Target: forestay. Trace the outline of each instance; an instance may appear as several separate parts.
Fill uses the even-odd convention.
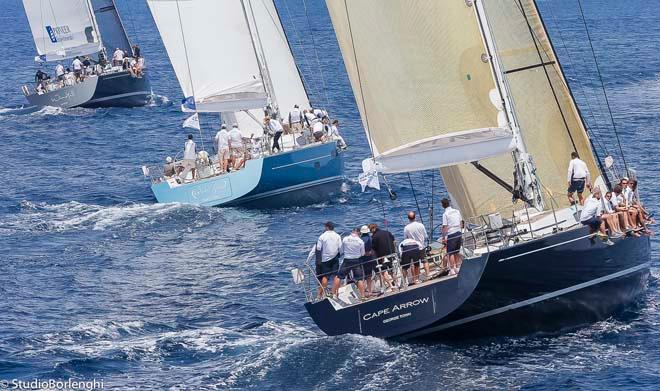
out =
[[[41,61],[56,61],[94,53],[100,51],[101,47],[97,31],[96,32],[87,0],[22,0],[24,5],[35,44]]]
[[[506,154],[514,148],[513,136],[505,117],[488,97],[496,87],[477,21],[471,8],[464,1],[403,2],[395,0],[326,0],[374,158],[383,173],[406,172],[435,168]]]
[[[246,13],[240,0],[147,0],[148,4],[157,26],[186,99],[184,108],[201,112],[232,112],[263,107],[267,105],[267,97],[254,47],[246,20]]]
[[[132,53],[131,45],[121,20],[114,0],[91,0],[94,14],[96,19],[96,23],[100,32],[102,43],[106,50],[110,55],[118,48],[129,54]]]

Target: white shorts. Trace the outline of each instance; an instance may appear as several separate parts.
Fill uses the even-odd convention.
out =
[[[229,158],[230,156],[230,151],[229,147],[221,147],[218,153],[218,159],[221,160],[225,160]]]

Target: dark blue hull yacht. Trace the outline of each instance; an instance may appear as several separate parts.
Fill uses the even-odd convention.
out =
[[[606,318],[631,303],[643,292],[648,280],[650,263],[650,241],[648,236],[614,239],[614,245],[608,245],[593,235],[583,226],[498,249],[495,244],[492,249],[478,256],[464,259],[457,276],[442,277],[408,287],[403,291],[353,305],[347,305],[332,297],[304,305],[314,320],[325,333],[332,335],[351,333],[387,338],[403,339],[437,337],[477,337],[493,335],[511,335],[535,332],[550,332],[581,325]]]
[[[366,280],[378,288],[365,296],[350,278],[331,296],[315,275],[315,264],[293,270],[294,281],[304,287],[308,312],[321,330],[330,335],[350,333],[405,340],[438,337],[470,337],[556,331],[606,318],[635,301],[648,283],[650,261],[650,242],[644,220],[649,220],[633,185],[624,190],[634,172],[626,164],[622,148],[618,148],[623,166],[618,168],[613,156],[601,158],[588,127],[576,105],[535,0],[495,1],[418,2],[403,9],[389,2],[371,2],[368,6],[356,0],[327,0],[327,4],[370,144],[372,157],[362,164],[369,176],[439,170],[446,188],[444,232],[462,233],[463,247],[452,240],[450,257],[436,249],[424,256],[434,265],[424,272],[420,283],[415,275],[411,281],[401,266],[398,252],[378,258],[380,271],[368,273]],[[420,247],[436,245],[435,238],[417,232],[406,236]],[[365,42],[378,42],[382,50],[371,50]],[[415,25],[401,25],[398,20],[416,20]],[[627,196],[619,196],[617,180]],[[393,249],[381,246],[380,255]],[[583,208],[573,198],[577,192]]]

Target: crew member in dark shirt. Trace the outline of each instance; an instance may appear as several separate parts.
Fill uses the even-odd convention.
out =
[[[390,260],[384,257],[395,253],[395,239],[391,232],[379,229],[377,224],[369,224],[369,228],[372,234],[371,238],[372,242],[372,247],[375,257],[377,257],[381,272],[380,274],[381,280],[381,284],[385,284],[389,286],[390,290],[394,288],[391,276],[389,275],[388,270],[392,265]]]

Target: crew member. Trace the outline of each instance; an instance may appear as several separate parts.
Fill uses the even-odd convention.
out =
[[[166,163],[163,168],[163,172],[165,177],[171,177],[175,175],[176,174],[175,165],[174,165],[172,157],[168,156],[167,158],[166,156]]]
[[[65,79],[65,69],[62,63],[60,62],[59,62],[56,67],[55,70],[56,76],[58,80],[60,83],[60,87],[64,85]]]
[[[229,133],[229,145],[232,161],[233,159],[233,169],[237,170],[243,165],[244,161],[244,154],[243,137],[236,123],[234,123],[230,132]]]
[[[219,170],[223,173],[227,172],[230,155],[230,149],[229,145],[230,137],[226,124],[222,124],[220,129],[217,133],[215,137],[215,141],[218,154],[218,165]]]
[[[396,249],[394,236],[388,231],[379,229],[377,224],[371,223],[373,224],[369,224],[369,228],[372,234],[372,248],[377,259],[377,269],[380,267],[379,276],[383,285],[387,284],[390,290],[394,290],[394,285],[391,277],[388,272],[388,270],[391,266],[391,262],[385,257],[395,253]]]
[[[273,135],[273,143],[272,147],[273,153],[276,148],[279,153],[282,149],[280,145],[280,139],[282,135],[284,130],[281,124],[278,119],[273,119],[272,120],[270,116],[266,116],[264,120],[265,126],[272,137]]]
[[[77,83],[78,82],[82,81],[84,79],[83,72],[83,64],[79,57],[77,57],[72,61],[72,66]]]
[[[124,58],[125,54],[124,53],[120,48],[116,48],[116,49],[113,54],[112,60],[113,66],[122,66],[124,62]]]
[[[196,179],[196,159],[197,155],[196,150],[196,145],[193,139],[193,135],[189,134],[185,143],[184,148],[183,160],[182,162],[184,169],[181,175],[182,180],[186,180],[188,172],[192,171],[193,180]]]
[[[363,257],[361,257],[360,262],[362,265],[365,277],[367,281],[367,287],[368,295],[371,296],[374,294],[373,289],[373,279],[371,278],[373,273],[376,269],[376,263],[373,249],[372,248],[372,242],[369,227],[364,224],[360,229],[360,238],[364,243],[365,253]]]
[[[342,250],[342,239],[334,230],[334,224],[331,222],[326,222],[324,226],[326,231],[319,237],[315,248],[316,254],[316,275],[321,285],[318,292],[319,298],[323,297],[327,287],[329,278],[334,276],[333,283],[333,292],[338,288],[340,281],[336,274],[338,270],[340,254]]]
[[[575,201],[572,195],[577,192],[580,205],[584,205],[583,193],[585,186],[591,190],[590,174],[586,163],[579,158],[579,154],[575,151],[571,152],[571,160],[568,167],[568,176],[567,174],[568,185],[567,196],[570,204],[573,205]]]
[[[448,257],[448,266],[450,270],[449,275],[456,275],[459,270],[461,260],[460,251],[462,244],[462,228],[463,220],[460,211],[451,207],[450,199],[444,198],[440,201],[444,210],[442,221],[442,242],[445,244]]]
[[[404,228],[404,243],[408,238],[417,244],[418,251],[408,249],[409,256],[414,262],[412,265],[413,283],[419,282],[419,266],[417,261],[421,261],[423,263],[426,275],[426,280],[430,279],[430,268],[426,258],[425,250],[428,236],[424,225],[416,220],[416,215],[414,211],[410,211],[407,216],[409,223]],[[404,246],[403,241],[401,246]],[[403,247],[401,251],[405,250]]]
[[[600,188],[595,187],[592,192],[591,196],[587,200],[580,214],[580,220],[581,224],[586,225],[590,227],[590,233],[597,232],[602,239],[607,241],[607,244],[613,244],[609,239],[606,233],[605,227],[605,223],[600,216],[602,213],[601,195]]]
[[[290,127],[292,133],[296,134],[302,132],[303,128],[303,116],[300,110],[298,105],[296,104],[293,109],[289,112],[288,119],[288,123]]]
[[[352,279],[356,282],[361,299],[365,299],[364,275],[364,271],[361,263],[361,259],[365,254],[365,243],[360,237],[360,228],[354,228],[350,234],[342,239],[342,250],[344,258],[338,273],[338,277],[340,282],[347,277],[352,271]],[[333,285],[333,293],[337,296],[340,284]]]

